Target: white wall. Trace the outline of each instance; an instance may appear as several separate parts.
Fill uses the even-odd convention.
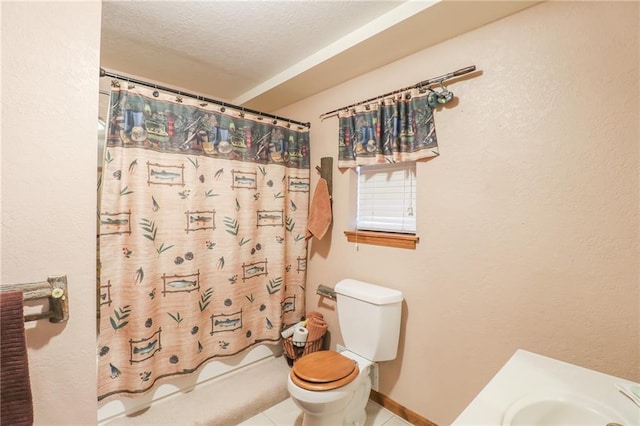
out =
[[[66,274],[69,282],[70,320],[65,324],[52,324],[44,319],[27,325],[27,340],[35,418],[35,423],[41,425],[90,425],[96,422],[96,383],[95,376],[96,354],[96,250],[96,125],[98,106],[98,88],[101,5],[99,1],[69,2],[15,2],[3,1],[1,5],[2,41],[2,269],[1,282],[5,284],[44,281],[49,275]]]
[[[279,115],[311,118],[312,168],[324,156],[337,156],[337,118],[318,120],[319,114],[470,65],[476,65],[480,74],[448,86],[459,100],[434,113],[441,156],[417,165],[417,211],[419,243],[415,251],[347,243],[343,232],[349,227],[349,207],[353,202],[353,171],[334,171],[333,226],[329,238],[312,242],[308,265],[307,308],[320,310],[329,320],[334,343],[341,343],[334,303],[321,300],[314,292],[319,284],[332,285],[347,276],[403,290],[405,301],[398,359],[380,366],[380,392],[438,424],[449,425],[515,351],[522,348],[627,379],[640,380],[639,179],[639,6],[637,2],[546,2],[427,49],[280,110]]]

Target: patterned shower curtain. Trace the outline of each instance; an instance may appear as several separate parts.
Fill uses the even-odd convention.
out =
[[[345,168],[381,163],[390,163],[404,161],[412,161],[439,155],[433,112],[434,107],[450,100],[444,98],[442,93],[416,88],[394,96],[387,97],[375,102],[360,105],[339,113],[339,150],[338,167]]]
[[[161,379],[194,372],[207,361],[237,354],[259,344],[278,344],[282,325],[296,322],[303,315],[306,262],[305,233],[309,200],[309,129],[199,101],[113,81],[110,114],[102,176],[99,215],[100,276],[99,281],[98,399],[139,395],[151,389]]]

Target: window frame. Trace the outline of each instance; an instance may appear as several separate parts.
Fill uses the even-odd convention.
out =
[[[348,242],[383,246],[410,249],[415,249],[416,245],[419,241],[417,233],[417,220],[415,232],[397,232],[377,230],[370,230],[358,229],[357,224],[357,216],[358,214],[360,175],[355,169],[352,191],[355,195],[352,204],[352,230],[343,231]],[[414,194],[417,190],[417,162],[416,162],[414,180]],[[417,211],[415,204],[414,211]],[[417,201],[417,193],[416,195],[416,203]]]
[[[411,249],[415,249],[416,245],[419,241],[419,237],[413,234],[393,233],[378,231],[363,231],[355,230],[353,231],[344,231],[347,241],[351,243],[376,245],[399,248]]]

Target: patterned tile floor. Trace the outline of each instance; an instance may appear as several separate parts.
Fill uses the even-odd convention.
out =
[[[238,426],[301,426],[302,414],[300,410],[290,398],[282,402],[243,422]],[[386,409],[371,401],[369,401],[366,408],[367,417],[365,426],[410,426],[410,424],[403,419],[395,415]]]

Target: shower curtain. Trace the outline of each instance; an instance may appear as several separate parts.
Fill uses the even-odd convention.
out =
[[[110,114],[100,190],[99,223],[100,277],[99,281],[98,400],[147,393],[161,379],[194,372],[208,360],[235,355],[259,344],[279,344],[282,325],[297,322],[304,314],[306,251],[305,233],[309,201],[309,137],[308,128],[193,99],[114,81],[110,101]]]

